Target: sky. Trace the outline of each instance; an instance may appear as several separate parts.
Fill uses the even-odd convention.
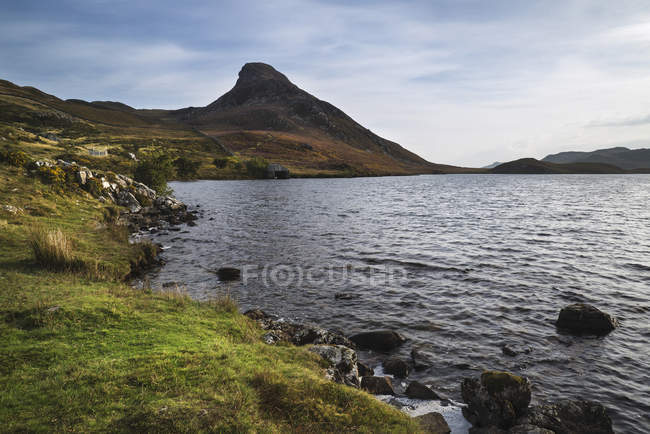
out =
[[[101,0],[16,1],[0,0],[0,77],[20,85],[30,85],[62,98],[120,101],[137,108],[176,108],[207,105],[232,88],[243,63],[257,61],[271,64],[306,91],[337,106],[366,127],[433,162],[476,167],[523,157],[541,158],[550,153],[617,146],[650,147],[650,4],[645,0],[489,0],[342,1],[338,0],[195,1]]]

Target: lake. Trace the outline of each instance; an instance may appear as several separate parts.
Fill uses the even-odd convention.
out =
[[[298,179],[271,181],[204,181],[171,184],[177,198],[202,211],[196,226],[155,234],[154,240],[164,245],[166,265],[149,276],[154,287],[181,281],[193,297],[201,300],[225,293],[233,294],[243,309],[257,307],[286,318],[310,322],[349,333],[391,327],[410,339],[396,354],[408,359],[411,348],[418,348],[432,361],[432,368],[411,374],[409,378],[432,381],[440,393],[460,401],[460,378],[479,375],[483,369],[505,370],[527,376],[533,383],[533,401],[564,398],[591,399],[607,405],[617,431],[642,433],[650,426],[650,175],[447,175],[344,179]],[[554,323],[561,308],[575,302],[587,302],[617,317],[622,326],[604,338],[575,337],[557,332]],[[245,282],[222,284],[211,270],[230,265],[243,269]],[[501,353],[504,343],[521,352],[515,358]],[[361,358],[377,365],[379,356],[361,352]]]

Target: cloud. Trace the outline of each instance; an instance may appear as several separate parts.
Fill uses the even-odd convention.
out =
[[[191,0],[182,4],[170,0],[146,1],[61,0],[54,9],[44,1],[16,2],[7,6],[0,17],[0,77],[22,84],[31,84],[63,98],[113,99],[141,108],[175,108],[208,104],[233,86],[239,68],[247,61],[269,62],[307,91],[336,105],[370,129],[413,150],[431,161],[475,166],[527,156],[540,156],[569,148],[591,150],[607,143],[650,137],[650,116],[640,116],[650,95],[650,57],[643,55],[650,46],[650,6],[633,0],[620,0],[522,2],[514,0],[408,1],[397,3],[391,1],[289,0],[239,2],[228,0],[217,3]]]

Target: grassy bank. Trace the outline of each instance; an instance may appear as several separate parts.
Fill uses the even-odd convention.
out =
[[[260,328],[239,313],[233,301],[224,296],[207,303],[194,302],[177,290],[165,293],[132,290],[123,280],[148,249],[127,243],[124,231],[110,224],[110,211],[85,193],[61,194],[25,175],[22,169],[0,165],[0,376],[0,416],[3,431],[145,431],[149,432],[198,431],[276,432],[289,431],[416,431],[414,423],[406,416],[361,391],[328,382],[322,378],[322,362],[303,348],[263,345]],[[34,242],[46,242],[42,235],[59,231],[68,241],[68,259],[82,265],[72,268],[49,266],[47,256],[36,261]],[[20,209],[15,213],[1,208],[8,204]]]

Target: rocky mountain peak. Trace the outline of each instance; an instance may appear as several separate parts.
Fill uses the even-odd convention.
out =
[[[239,72],[239,78],[236,85],[244,85],[262,81],[272,80],[281,82],[290,83],[290,82],[286,76],[278,71],[270,65],[258,62],[251,63],[246,63]]]

